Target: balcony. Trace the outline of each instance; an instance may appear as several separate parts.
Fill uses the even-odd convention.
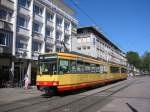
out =
[[[40,15],[34,14],[34,20],[39,22],[42,23],[43,23],[43,17]]]
[[[29,58],[28,55],[28,50],[26,49],[21,48],[17,48],[16,51],[16,57],[19,58],[25,58],[25,59]]]
[[[60,39],[59,41],[57,38],[56,42],[56,46],[59,48],[63,47],[62,46],[62,43]]]
[[[3,29],[9,31],[13,31],[13,24],[7,22],[2,20],[0,20],[0,29]]]
[[[1,5],[8,8],[12,10],[14,10],[14,0],[0,0],[0,5]]]
[[[32,54],[32,59],[34,60],[38,60],[38,56],[42,53],[35,51],[33,51]]]
[[[29,37],[29,30],[26,28],[19,26],[17,26],[17,31],[18,35],[22,35],[22,36],[30,38]]]
[[[48,36],[45,38],[46,45],[47,44],[54,45],[55,44],[54,39]]]
[[[33,32],[33,39],[39,41],[39,42],[44,41],[44,38],[41,33],[37,32]]]
[[[62,26],[58,25],[56,25],[56,27],[57,31],[62,32]]]
[[[0,20],[10,23],[11,19],[11,18],[8,14],[4,16],[2,16],[1,15]]]
[[[5,45],[1,45],[0,43],[0,53],[4,54],[8,54],[11,55],[12,51],[12,47],[9,47]]]
[[[65,35],[70,35],[70,33],[68,29],[67,29],[64,31]]]
[[[27,8],[20,5],[19,6],[18,11],[19,13],[24,15],[29,16],[30,12],[31,11]]]
[[[52,52],[53,50],[53,46],[47,45],[45,47],[46,51],[44,52]]]
[[[53,27],[53,22],[48,20],[47,19],[46,25],[49,27]]]

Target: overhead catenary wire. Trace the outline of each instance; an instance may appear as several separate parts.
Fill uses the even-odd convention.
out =
[[[74,0],[70,0],[74,5],[75,6],[88,17],[94,24],[94,25],[98,27],[99,26],[91,16],[89,16],[89,14],[78,5]]]
[[[79,4],[74,1],[76,0],[70,0],[76,8],[78,8],[82,13],[88,17],[91,22],[93,22],[94,26],[99,29],[100,29],[100,32],[106,36],[110,38],[111,37],[107,34],[109,33],[107,33],[103,30],[102,29],[97,23],[87,12],[88,11],[84,11],[86,10],[82,8],[78,5]],[[113,42],[114,43],[118,45],[119,47],[119,48],[123,49],[123,48],[119,43],[115,41],[111,38],[111,39]]]

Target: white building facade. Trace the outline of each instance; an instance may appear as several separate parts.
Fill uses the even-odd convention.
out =
[[[24,74],[28,74],[29,77],[31,82],[35,82],[37,63],[38,58],[39,54],[43,53],[52,52],[57,52],[68,50],[72,50],[72,44],[71,46],[72,38],[76,35],[76,31],[77,21],[73,16],[74,11],[63,2],[63,0],[0,0],[0,57],[1,62],[0,67],[0,71],[2,71],[6,69],[5,71],[10,71],[12,75],[13,76],[10,76],[6,73],[4,73],[4,75],[0,77],[1,79],[5,79],[4,81],[11,78],[10,77],[11,77],[17,82],[22,80],[24,76]],[[62,42],[66,44],[66,49],[62,44]],[[8,75],[6,78],[6,74]]]
[[[73,51],[88,55],[104,61],[118,64],[122,65],[126,65],[127,61],[124,53],[114,44],[109,40],[99,31],[94,27],[91,26],[87,27],[83,27],[78,29],[77,32],[77,38],[73,38]]]

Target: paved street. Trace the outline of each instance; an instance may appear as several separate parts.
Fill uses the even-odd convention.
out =
[[[0,91],[0,104],[14,103],[12,102],[25,99],[33,98],[34,97],[38,97],[42,94],[41,93],[39,90],[38,92],[35,86],[33,89],[30,89],[26,90],[22,88],[1,88]]]
[[[3,112],[47,112],[45,111],[52,112],[150,112],[150,106],[149,108],[150,102],[150,76],[146,76],[142,77],[138,77],[130,78],[127,80],[112,84],[108,85],[95,89],[82,92],[78,92],[74,94],[64,94],[51,97],[46,96],[44,95],[40,92],[35,89],[25,90],[19,88],[15,89],[11,88],[12,89],[0,89],[0,111]]]

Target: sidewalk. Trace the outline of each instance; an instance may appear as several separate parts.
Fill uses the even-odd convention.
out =
[[[20,100],[27,99],[40,96],[42,93],[43,95],[43,93],[37,90],[35,86],[34,88],[25,90],[26,89],[20,88],[0,88],[0,105],[3,104],[5,104]]]

